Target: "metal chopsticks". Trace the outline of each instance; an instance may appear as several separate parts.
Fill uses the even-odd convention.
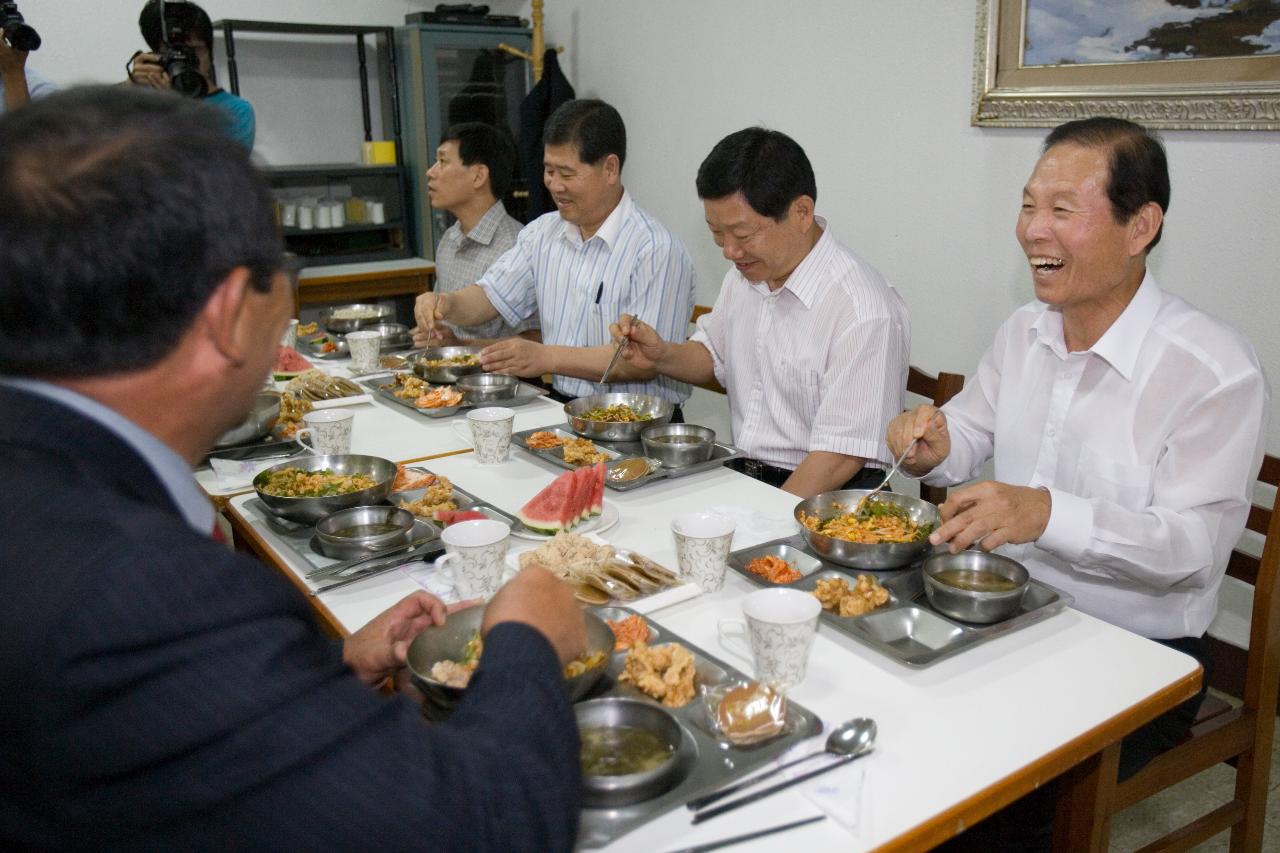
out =
[[[825,820],[827,815],[815,816],[743,834],[674,851],[671,853],[702,853],[741,843]]]

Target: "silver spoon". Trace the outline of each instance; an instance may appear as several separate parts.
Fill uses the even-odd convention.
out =
[[[853,512],[855,516],[860,512],[863,506],[871,497],[884,489],[889,483],[891,477],[898,471],[906,457],[915,446],[919,439],[915,438],[907,447],[903,452],[896,460],[893,465],[880,484],[867,494],[860,499]]]
[[[866,718],[856,718],[843,723],[832,730],[826,742],[824,751],[810,754],[778,766],[767,772],[733,784],[689,801],[686,806],[691,810],[698,810],[736,792],[752,785],[781,771],[821,755],[853,756],[860,755],[870,750],[876,736],[876,726],[873,720]]]
[[[692,821],[695,825],[741,807],[768,797],[784,789],[804,782],[850,763],[871,751],[874,742],[876,731],[875,723],[869,719],[862,718],[851,722],[856,731],[851,736],[855,742],[850,747],[852,751],[816,769],[723,804],[694,813]]]

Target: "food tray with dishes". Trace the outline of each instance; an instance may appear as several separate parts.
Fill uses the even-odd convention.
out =
[[[299,347],[303,349],[309,357],[324,360],[343,359],[351,357],[344,335],[319,332],[306,337],[299,336]],[[363,328],[368,331],[375,331],[380,334],[379,353],[399,352],[412,349],[413,343],[409,329],[406,325],[395,323],[376,323]]]
[[[526,405],[548,393],[546,389],[523,382],[515,381],[511,397],[496,397],[482,392],[459,390],[454,385],[431,385],[414,374],[406,372],[394,372],[360,380],[361,385],[378,396],[401,407],[430,418],[442,418],[451,416],[463,409],[485,406],[517,407]]]
[[[1038,622],[1071,605],[1075,600],[1068,594],[1035,580],[1030,580],[1016,612],[1008,618],[988,624],[966,622],[941,613],[926,595],[922,563],[891,571],[862,571],[815,557],[803,536],[799,534],[732,552],[728,560],[729,567],[760,587],[785,586],[814,593],[824,604],[821,621],[908,667],[925,667],[980,644]],[[760,574],[747,567],[753,563]]]
[[[647,455],[641,442],[608,442],[583,438],[567,429],[557,428],[542,428],[513,432],[512,443],[538,458],[567,470],[573,470],[583,465],[602,461],[607,465],[606,486],[616,491],[628,491],[659,480],[681,477],[716,468],[743,455],[740,449],[722,442],[714,442],[710,459],[676,467],[665,465]],[[571,458],[566,460],[566,447]]]
[[[589,651],[600,648],[601,620],[616,626],[613,630],[627,641],[644,640],[644,647],[609,652],[609,629],[603,629],[608,657],[604,670],[585,682],[582,675],[566,677],[584,741],[583,764],[598,771],[584,773],[584,800],[578,842],[584,848],[599,848],[677,806],[763,767],[799,742],[822,732],[822,721],[809,710],[768,690],[772,708],[782,710],[762,727],[760,720],[738,714],[742,692],[764,693],[747,675],[630,608],[603,607],[587,610]],[[461,624],[430,629],[415,640],[408,653],[410,669],[427,699],[427,716],[446,716],[463,693],[433,678],[435,664],[463,659],[475,629],[460,620],[469,610],[449,617]],[[638,730],[658,734],[656,761],[636,773],[616,766],[618,739],[635,737]],[[660,677],[653,679],[656,672],[673,674],[669,683]],[[726,733],[720,720],[731,721],[732,730]]]

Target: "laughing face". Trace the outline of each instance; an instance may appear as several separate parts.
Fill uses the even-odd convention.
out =
[[[1145,271],[1145,249],[1154,235],[1152,219],[1159,225],[1159,208],[1152,203],[1134,215],[1128,222],[1117,222],[1107,192],[1109,181],[1109,149],[1060,143],[1042,154],[1025,188],[1016,233],[1031,268],[1037,299],[1063,310],[1065,316],[1076,312],[1118,314],[1139,286]]]
[[[802,196],[792,202],[785,218],[780,222],[756,212],[740,192],[723,198],[703,200],[706,221],[715,242],[723,254],[748,281],[768,283],[771,289],[779,288],[812,247],[816,239],[811,230],[813,223],[813,201],[807,196]]]
[[[620,169],[617,156],[610,154],[593,165],[580,161],[576,146],[572,144],[544,146],[544,184],[553,199],[562,218],[582,229],[585,237],[599,227],[616,205],[620,192]]]

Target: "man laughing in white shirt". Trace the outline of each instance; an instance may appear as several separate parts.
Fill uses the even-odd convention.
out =
[[[1023,194],[1016,234],[1030,265],[1037,299],[1003,323],[970,384],[941,410],[925,405],[892,421],[887,445],[897,455],[918,439],[903,468],[933,484],[950,486],[975,477],[986,460],[993,458],[995,479],[955,490],[941,509],[942,523],[930,539],[955,551],[974,545],[1022,560],[1034,578],[1071,593],[1079,610],[1189,653],[1209,666],[1203,635],[1216,612],[1217,594],[1229,555],[1243,529],[1262,452],[1269,401],[1268,385],[1250,343],[1236,330],[1160,289],[1146,266],[1147,254],[1159,239],[1170,196],[1166,155],[1158,139],[1136,124],[1119,119],[1093,118],[1065,124],[1051,132]],[[1178,739],[1193,719],[1203,693],[1125,738],[1118,775],[1125,779]]]

